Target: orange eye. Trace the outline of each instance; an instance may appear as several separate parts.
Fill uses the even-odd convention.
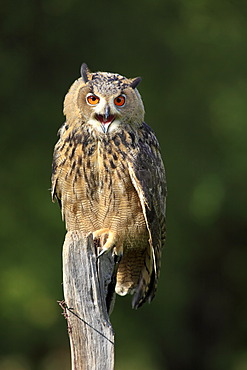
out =
[[[114,99],[114,104],[117,106],[123,106],[125,103],[125,97],[124,95],[120,95]]]
[[[100,99],[100,98],[95,95],[91,94],[87,96],[87,102],[91,105],[97,105],[99,103]]]

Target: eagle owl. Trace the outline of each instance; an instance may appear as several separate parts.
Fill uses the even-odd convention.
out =
[[[121,257],[118,267],[115,290],[119,295],[134,294],[132,302],[133,308],[138,308],[146,301],[151,301],[155,294],[161,264],[161,251],[165,238],[165,200],[166,194],[165,173],[158,142],[153,131],[144,121],[144,106],[137,88],[141,78],[128,79],[118,74],[102,72],[91,73],[85,63],[81,68],[81,77],[74,82],[65,98],[64,105],[65,122],[59,131],[60,138],[54,149],[52,183],[52,197],[58,199],[63,217],[68,231],[79,231],[85,234],[91,233],[100,244],[102,251],[110,251]]]

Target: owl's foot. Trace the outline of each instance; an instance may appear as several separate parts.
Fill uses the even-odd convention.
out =
[[[98,238],[102,237],[103,234],[108,234],[110,232],[109,228],[101,228],[103,229],[99,229],[93,232],[93,239],[100,239]]]
[[[102,228],[93,232],[93,236],[94,240],[100,239],[100,243],[101,251],[98,257],[105,253],[110,251],[112,250],[114,255],[122,256],[123,254],[123,244],[119,239],[118,233],[110,231],[110,229],[106,228]]]

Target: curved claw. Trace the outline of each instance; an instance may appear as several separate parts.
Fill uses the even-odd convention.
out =
[[[103,228],[97,230],[93,232],[93,236],[94,240],[100,240],[100,244],[96,243],[97,247],[101,247],[102,249],[99,254],[97,258],[98,258],[108,251],[112,250],[112,255],[118,255],[120,258],[123,254],[123,243],[116,231],[111,231],[111,230],[107,228]]]
[[[97,261],[100,257],[110,251],[106,249],[102,249],[96,258]]]

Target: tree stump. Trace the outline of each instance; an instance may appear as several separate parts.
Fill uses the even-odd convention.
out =
[[[114,259],[110,253],[105,254],[97,258],[97,248],[95,247],[92,235],[86,236],[76,231],[66,233],[65,239],[63,247],[63,279],[64,301],[59,303],[64,309],[64,314],[67,320],[70,343],[72,370],[114,370],[114,333],[109,318],[108,311],[115,295],[114,288],[114,278],[116,266]]]

